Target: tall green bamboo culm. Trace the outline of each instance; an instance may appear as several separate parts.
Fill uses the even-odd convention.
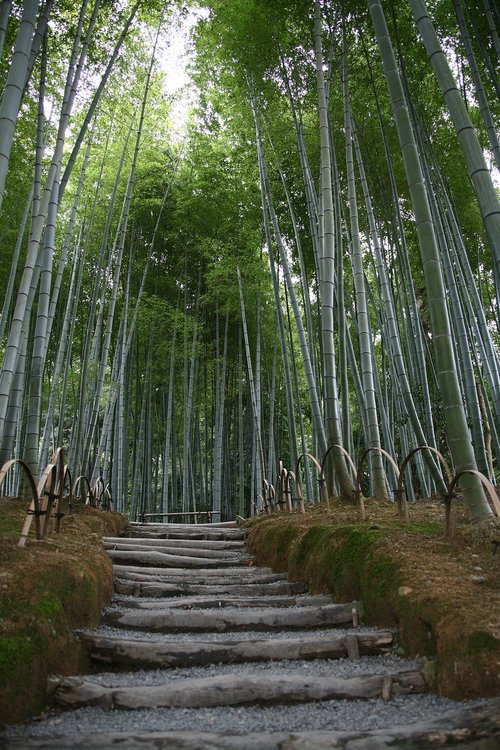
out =
[[[433,336],[433,354],[441,393],[450,449],[457,470],[477,469],[475,458],[459,385],[446,301],[446,295],[439,255],[425,183],[420,165],[416,143],[401,80],[380,0],[369,0],[369,7],[389,91],[404,163],[417,230]],[[465,475],[461,482],[467,507],[472,521],[477,522],[493,517],[492,511],[486,499],[481,483],[474,475]]]

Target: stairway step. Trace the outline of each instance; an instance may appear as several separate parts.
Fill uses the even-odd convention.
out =
[[[127,577],[115,579],[115,590],[117,594],[133,595],[139,597],[162,597],[184,595],[219,595],[263,596],[271,594],[280,595],[286,595],[305,594],[308,586],[302,583],[279,580],[273,582],[227,583],[223,578],[220,582],[202,583],[195,583],[178,581],[173,582],[153,580],[143,581]]]
[[[214,568],[219,569],[229,567],[234,567],[240,565],[247,565],[252,559],[248,557],[237,560],[221,558],[200,557],[178,554],[172,554],[156,551],[138,551],[114,549],[107,548],[106,552],[111,559],[120,563],[130,563],[134,565],[153,566],[159,566],[167,568]]]
[[[237,529],[239,528],[236,521],[214,522],[192,523],[159,522],[144,522],[130,521],[128,526],[132,528],[153,528],[189,530],[194,529]]]
[[[311,637],[272,639],[182,642],[169,642],[163,643],[126,639],[113,638],[82,633],[80,637],[88,647],[91,659],[99,664],[128,669],[184,667],[212,664],[229,664],[247,662],[345,658],[348,654],[347,635],[337,634],[321,638]],[[391,631],[381,630],[374,632],[349,634],[357,639],[360,655],[386,653],[393,643],[394,637]]]
[[[333,603],[332,597],[327,595],[307,596],[287,596],[237,597],[227,596],[195,597],[168,598],[145,601],[137,598],[130,598],[114,597],[113,603],[121,608],[144,609],[169,609],[173,608],[190,610],[195,609],[213,609],[218,610],[222,608],[291,607],[303,607],[328,605]]]
[[[159,580],[175,582],[188,582],[211,583],[219,580],[227,583],[250,582],[273,582],[287,579],[286,574],[273,572],[270,568],[256,568],[247,566],[233,567],[227,567],[223,569],[205,568],[188,569],[184,568],[171,568],[129,565],[130,564],[114,564],[115,577],[128,577],[138,580]]]
[[[181,539],[174,540],[180,543],[176,546],[172,545],[172,541],[168,539],[145,539],[135,540],[114,539],[109,541],[104,538],[103,543],[104,549],[114,549],[131,550],[134,552],[160,552],[175,555],[191,555],[194,557],[215,557],[221,559],[231,559],[238,560],[243,557],[247,557],[251,559],[246,551],[244,546],[236,548],[215,548],[198,546],[194,547],[187,545],[185,547]],[[203,542],[203,544],[208,544],[208,542]]]
[[[348,624],[353,622],[353,608],[361,615],[362,607],[360,601],[346,604],[334,604],[326,606],[290,609],[261,609],[206,611],[201,610],[185,612],[179,611],[133,610],[111,609],[105,611],[103,619],[105,623],[115,627],[166,632],[183,630],[187,632],[205,630],[212,631],[267,630],[283,628],[290,629],[323,627],[329,625]]]
[[[194,549],[205,549],[235,551],[245,551],[245,543],[241,540],[219,540],[171,539],[152,539],[148,537],[134,537],[134,538],[119,536],[121,537],[103,537],[103,543],[132,543],[135,545],[143,545],[147,546],[153,544],[158,547],[167,548],[186,547]]]
[[[426,692],[426,680],[421,671],[397,672],[391,675],[371,675],[347,678],[316,677],[312,679],[298,675],[276,676],[267,674],[264,680],[262,676],[236,675],[227,675],[197,679],[174,680],[171,684],[147,686],[143,685],[127,688],[106,688],[94,682],[89,678],[73,677],[51,678],[50,688],[54,690],[53,698],[56,704],[66,707],[100,706],[106,709],[135,709],[172,706],[195,707],[228,705],[244,705],[250,703],[289,703],[332,700],[337,699],[365,699],[381,697],[389,680],[391,695]]]
[[[200,525],[187,526],[189,525],[157,525],[149,524],[145,526],[126,527],[123,533],[124,537],[131,537],[138,536],[144,538],[180,539],[209,540],[244,540],[248,533],[238,528],[212,527]]]
[[[429,750],[433,748],[453,748],[457,750],[497,750],[500,745],[500,699],[493,699],[479,705],[457,707],[430,720],[411,723],[399,722],[398,726],[361,732],[357,729],[338,731],[319,729],[304,731],[256,731],[237,733],[225,731],[145,731],[137,728],[124,731],[87,732],[80,726],[78,733],[33,737],[26,736],[6,738],[3,747],[7,750],[98,750],[115,747],[125,750],[218,750],[331,750],[385,750],[389,748],[400,750]],[[114,716],[134,718],[135,714],[122,712]]]
[[[135,537],[119,536],[105,536],[101,541],[110,543],[117,542],[123,542],[133,544],[142,544],[146,545],[153,544],[158,547],[189,547],[193,549],[213,549],[241,551],[245,549],[245,543],[243,540],[221,539],[153,539],[149,537],[133,536]]]

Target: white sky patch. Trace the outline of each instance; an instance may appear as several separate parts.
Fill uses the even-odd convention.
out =
[[[187,71],[187,67],[193,59],[195,54],[191,40],[191,32],[199,20],[208,16],[208,9],[193,9],[183,13],[176,11],[170,16],[167,28],[159,47],[157,58],[159,65],[165,76],[165,95],[172,103],[172,123],[174,139],[183,139],[190,111],[196,100],[197,91]]]

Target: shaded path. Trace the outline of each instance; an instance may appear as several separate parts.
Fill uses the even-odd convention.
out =
[[[116,592],[112,606],[103,613],[103,627],[81,633],[97,673],[75,677],[52,677],[54,704],[73,710],[27,726],[23,737],[9,739],[8,748],[190,748],[234,748],[238,750],[292,748],[307,750],[336,747],[357,750],[388,747],[441,747],[447,744],[486,750],[500,746],[499,702],[477,703],[467,707],[428,694],[420,663],[400,658],[393,651],[394,634],[388,630],[360,627],[362,603],[335,604],[329,596],[309,596],[303,584],[288,582],[285,575],[254,566],[244,547],[244,532],[234,525],[130,525],[127,538],[105,538],[104,545],[114,562]]]

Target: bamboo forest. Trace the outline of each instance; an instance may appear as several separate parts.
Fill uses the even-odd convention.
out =
[[[500,11],[494,0],[222,0],[0,0],[0,464],[20,458],[37,477],[60,446],[73,475],[103,482],[115,509],[131,515],[209,512],[214,522],[266,513],[281,501],[280,487],[309,506],[326,497],[399,499],[398,467],[402,467],[407,502],[449,494],[449,478],[455,476],[471,521],[490,524],[498,513],[488,489],[497,484],[500,458],[499,299],[500,287],[500,77]],[[18,462],[2,486],[3,495],[22,494],[24,475]]]

